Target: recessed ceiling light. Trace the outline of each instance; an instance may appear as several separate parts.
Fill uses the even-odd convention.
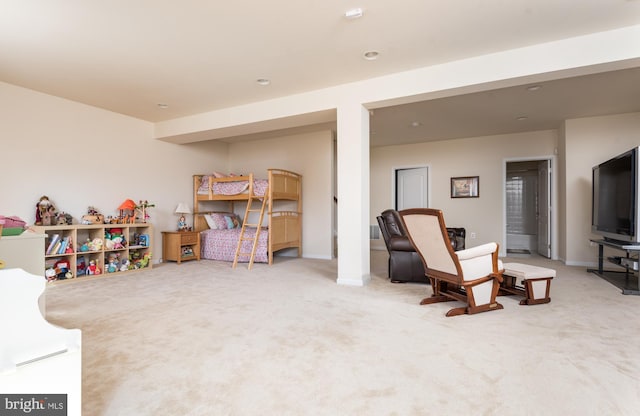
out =
[[[270,80],[265,78],[260,78],[259,80],[258,78],[256,82],[260,85],[265,86],[270,85]]]
[[[162,103],[158,103],[157,106],[161,109],[166,109],[170,106],[168,104]]]
[[[527,90],[530,91],[536,91],[540,89],[542,87],[539,85],[534,85],[527,87]]]
[[[410,126],[414,128],[421,126],[422,126],[422,123],[421,123],[417,121],[413,121]]]
[[[375,60],[378,58],[379,54],[379,52],[375,51],[368,51],[363,54],[364,59],[369,60]]]
[[[518,121],[523,121],[528,119],[528,117],[526,116],[520,116],[515,119]]]
[[[345,12],[345,17],[349,19],[355,19],[359,18],[363,16],[363,12],[362,8],[353,8],[355,9],[351,9]]]

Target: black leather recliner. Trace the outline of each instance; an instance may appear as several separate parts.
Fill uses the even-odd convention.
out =
[[[410,282],[429,283],[429,279],[425,275],[424,266],[419,256],[415,251],[407,235],[407,233],[398,211],[391,209],[383,211],[377,218],[389,255],[388,274],[391,281],[395,283],[406,282]],[[447,228],[452,247],[457,251],[465,248],[466,229],[462,228]]]

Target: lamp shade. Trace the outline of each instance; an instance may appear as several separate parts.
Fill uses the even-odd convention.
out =
[[[184,203],[179,203],[175,211],[175,213],[180,214],[190,214],[191,212],[191,211],[188,205]]]

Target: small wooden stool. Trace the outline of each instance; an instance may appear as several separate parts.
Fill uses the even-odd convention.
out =
[[[518,263],[505,263],[503,275],[504,279],[501,285],[500,291],[504,294],[512,294],[524,296],[524,299],[520,301],[520,305],[529,305],[549,303],[551,301],[550,296],[550,283],[556,274],[556,270],[541,267]]]

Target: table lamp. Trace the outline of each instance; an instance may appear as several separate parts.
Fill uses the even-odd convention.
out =
[[[176,214],[180,214],[180,217],[178,223],[178,231],[186,231],[187,229],[187,222],[186,224],[185,214],[191,214],[191,211],[187,204],[183,203],[179,203],[175,211]]]

